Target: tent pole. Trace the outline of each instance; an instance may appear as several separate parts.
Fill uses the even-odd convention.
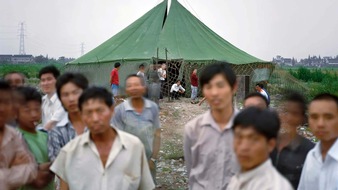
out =
[[[166,62],[167,70],[166,75],[167,83],[168,97],[168,101],[170,101],[170,90],[169,75],[169,71],[168,73],[169,69],[169,66],[167,58],[167,51],[168,53],[167,48],[165,48],[165,52]]]

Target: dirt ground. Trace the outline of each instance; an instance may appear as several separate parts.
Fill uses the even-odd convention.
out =
[[[160,153],[160,157],[157,164],[157,189],[174,190],[180,190],[187,189],[187,174],[186,169],[184,165],[183,154],[183,140],[184,126],[187,122],[195,117],[200,114],[204,113],[208,108],[206,103],[204,103],[200,106],[197,104],[191,104],[189,98],[180,98],[182,99],[169,102],[168,99],[161,100],[160,105],[161,109],[160,112],[160,118],[162,130],[162,139]]]

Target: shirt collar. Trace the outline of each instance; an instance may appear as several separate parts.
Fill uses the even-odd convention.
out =
[[[70,116],[67,114],[67,117],[63,117],[61,121],[59,121],[56,125],[56,127],[61,127],[68,126],[68,125],[72,126],[72,125],[68,117]]]
[[[204,126],[212,126],[213,128],[217,128],[217,130],[220,130],[217,123],[215,121],[211,113],[211,110],[208,110],[204,115],[203,119],[202,117],[201,125]],[[239,111],[235,108],[232,115],[230,119],[226,125],[224,129],[224,130],[231,129],[233,124],[233,121],[236,115],[237,115]]]
[[[56,93],[55,91],[54,94],[50,97],[52,98],[48,98],[48,97],[47,93],[44,97],[43,95],[43,100],[47,100],[53,102],[54,103],[58,98],[57,94]]]
[[[328,156],[329,155],[337,161],[338,161],[338,137],[335,142],[332,146],[328,152]]]
[[[114,142],[114,143],[117,142],[122,145],[122,148],[127,148],[128,146],[128,141],[123,135],[123,133],[121,136],[121,131],[119,131],[119,130],[112,127],[111,128],[111,129],[116,131],[116,136]],[[90,132],[89,130],[86,132],[84,132],[81,138],[81,145],[83,145],[88,144],[93,142],[90,138]]]
[[[260,165],[253,169],[249,171],[245,172],[241,172],[235,176],[242,182],[240,183],[242,183],[250,180],[256,177],[260,176],[265,172],[271,168],[273,167],[270,159],[268,159]]]
[[[333,145],[332,145],[327,154],[328,155],[337,161],[338,161],[338,137]],[[314,153],[313,153],[315,158],[318,160],[320,160],[322,162],[321,146],[321,142],[318,143],[317,142],[314,148]]]
[[[136,110],[132,107],[131,102],[131,98],[128,98],[126,102],[125,103],[125,110],[128,111],[134,111]],[[144,98],[142,98],[144,102],[144,107],[147,108],[151,108],[151,104],[150,101]]]

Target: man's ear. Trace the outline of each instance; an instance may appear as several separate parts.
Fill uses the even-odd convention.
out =
[[[271,138],[273,139],[268,140],[268,148],[270,154],[275,148],[277,143],[276,142],[276,138]]]

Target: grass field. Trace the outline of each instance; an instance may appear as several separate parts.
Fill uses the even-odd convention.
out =
[[[23,64],[0,64],[0,76],[2,77],[6,74],[13,71],[20,72],[26,75],[27,78],[30,79],[37,78],[38,73],[40,69],[48,65],[49,64],[38,64],[27,63]],[[63,66],[63,64],[53,64],[62,72],[64,71]]]

